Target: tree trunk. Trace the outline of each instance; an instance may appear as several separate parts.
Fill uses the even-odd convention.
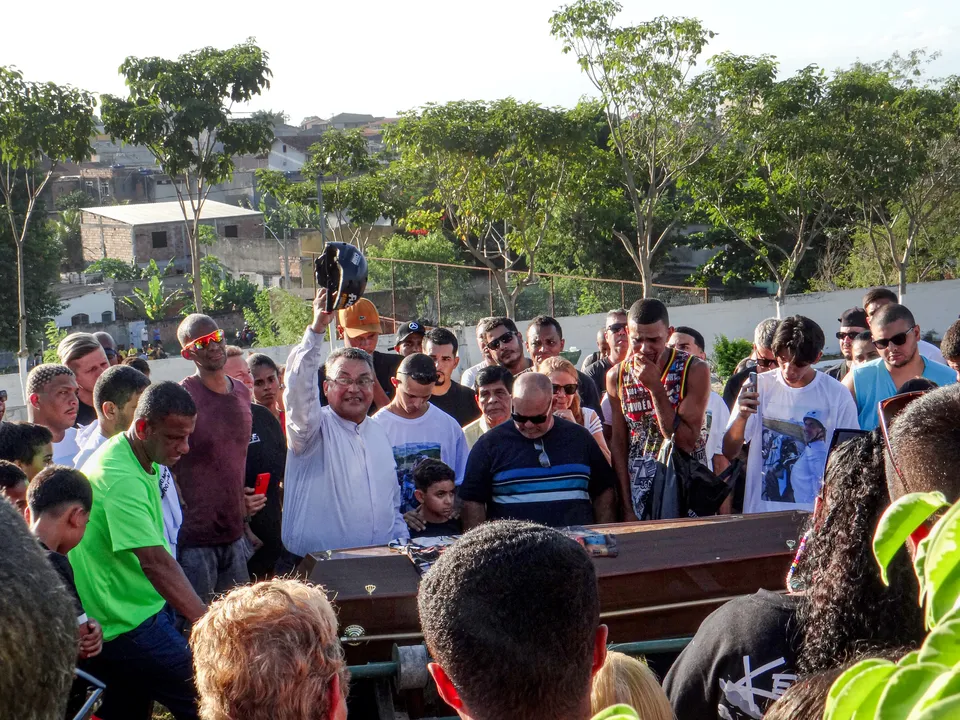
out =
[[[903,303],[903,299],[906,294],[907,288],[907,264],[905,263],[900,263],[898,270],[898,294],[901,305]]]
[[[29,353],[27,345],[27,322],[25,296],[25,285],[23,248],[24,240],[14,238],[16,249],[18,280],[18,320],[19,340],[18,363],[22,394],[25,404],[28,403],[26,392],[27,373],[26,369],[27,359]]]
[[[193,294],[196,312],[203,313],[202,300],[202,284],[200,264],[198,234],[199,228],[199,212],[197,212],[193,224],[192,231],[188,226],[188,244],[190,248],[191,256],[191,272],[193,276]]]
[[[507,275],[504,270],[494,270],[493,273],[499,291],[504,302],[506,317],[513,319],[515,318],[516,299],[509,290]]]
[[[644,299],[653,297],[652,282],[652,278],[650,264],[650,257],[641,248],[638,254],[641,265],[641,277]]]

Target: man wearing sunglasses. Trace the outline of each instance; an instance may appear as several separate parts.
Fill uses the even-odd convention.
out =
[[[554,527],[614,522],[614,475],[599,446],[584,427],[555,416],[552,412],[553,394],[551,382],[546,375],[531,372],[520,374],[514,383],[512,421],[503,423],[481,435],[471,450],[460,495],[464,502],[462,517],[464,532],[489,519],[509,519],[526,520]]]
[[[854,307],[844,311],[839,319],[841,329],[835,334],[839,342],[842,359],[839,363],[823,371],[838,381],[842,381],[854,364],[854,343],[858,334],[868,330],[868,322],[864,309]]]
[[[252,549],[245,535],[245,519],[251,515],[258,498],[245,494],[246,457],[252,429],[251,392],[243,383],[228,376],[225,369],[227,358],[224,332],[211,317],[200,314],[190,314],[180,324],[177,331],[182,356],[194,363],[197,372],[182,381],[197,407],[196,428],[189,438],[190,451],[171,469],[177,479],[185,506],[178,544],[178,560],[198,595],[208,603],[213,597],[249,580],[247,565]]]
[[[524,348],[521,334],[512,319],[505,317],[493,317],[485,320],[482,325],[485,346],[495,363],[504,367],[515,376],[530,369],[532,365],[532,361],[524,355]]]
[[[957,382],[957,375],[951,368],[922,356],[918,347],[921,332],[911,312],[904,306],[897,304],[884,304],[870,317],[870,329],[874,343],[880,354],[879,359],[855,368],[844,378],[843,383],[849,390],[856,402],[861,428],[867,430],[875,429],[879,424],[878,403],[896,394],[898,389],[907,381],[916,377],[923,377],[941,386]]]
[[[629,350],[627,331],[627,311],[622,308],[608,311],[605,324],[604,333],[608,350],[604,356],[583,370],[584,374],[593,381],[598,394],[601,399],[606,391],[606,375],[610,368],[618,364],[627,357]],[[609,423],[610,418],[604,418],[604,421]]]
[[[870,289],[864,296],[862,300],[868,322],[872,323],[873,317],[884,305],[899,304],[897,294],[887,288],[880,287]],[[917,344],[920,355],[934,362],[945,364],[945,358],[937,346],[920,338]]]
[[[776,357],[771,347],[773,339],[780,321],[775,318],[767,318],[755,326],[753,348],[751,354],[744,363],[744,367],[740,369],[731,376],[726,383],[722,395],[724,401],[730,411],[734,410],[742,386],[753,372],[760,374],[778,368]]]

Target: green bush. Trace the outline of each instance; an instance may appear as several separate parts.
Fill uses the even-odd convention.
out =
[[[750,355],[753,346],[751,341],[742,338],[730,339],[721,334],[715,336],[713,356],[714,368],[717,375],[721,380],[725,380],[733,374],[739,362]]]

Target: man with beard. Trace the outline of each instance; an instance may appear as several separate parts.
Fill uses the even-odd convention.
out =
[[[509,317],[492,317],[484,320],[481,325],[484,337],[484,343],[495,363],[504,367],[515,377],[532,367],[532,361],[524,356],[522,337],[515,324]]]
[[[396,343],[394,347],[395,352],[403,357],[416,353],[424,352],[422,345],[426,331],[426,324],[422,321],[415,320],[406,322],[399,327],[396,333]]]
[[[923,356],[918,347],[921,331],[912,314],[906,307],[896,304],[886,304],[873,312],[870,319],[870,328],[874,343],[880,353],[880,358],[855,368],[844,378],[843,383],[850,391],[856,403],[860,426],[863,430],[870,430],[878,426],[879,420],[877,407],[879,402],[895,395],[900,386],[910,379],[922,376],[942,387],[957,381],[956,373],[950,368]]]
[[[431,403],[454,418],[462,428],[480,417],[480,411],[476,403],[474,393],[452,379],[452,374],[459,363],[458,348],[458,341],[453,332],[444,328],[434,328],[425,335],[425,352],[436,363],[437,379],[433,391]]]
[[[629,350],[627,331],[627,310],[620,308],[607,313],[606,323],[604,333],[608,348],[607,353],[597,361],[584,369],[583,373],[594,382],[599,398],[606,392],[606,376],[610,368],[618,364],[627,357]],[[610,418],[605,418],[605,422],[610,422]]]
[[[873,318],[882,307],[886,305],[899,303],[896,293],[886,288],[880,287],[868,290],[863,297],[862,302],[868,323],[872,326]],[[940,349],[936,345],[921,339],[916,343],[920,355],[934,362],[945,364],[945,359]]]
[[[206,602],[237,585],[248,581],[247,562],[251,549],[244,533],[245,517],[249,516],[252,497],[244,495],[245,463],[252,425],[251,393],[243,383],[228,376],[225,371],[227,357],[224,345],[224,333],[211,317],[200,314],[190,314],[179,325],[177,335],[182,348],[181,355],[195,364],[197,372],[180,383],[190,394],[197,408],[196,428],[189,439],[190,450],[172,469],[178,481],[185,507],[178,545],[178,560],[198,595]]]
[[[868,329],[868,323],[865,311],[860,308],[852,308],[843,312],[839,320],[841,329],[835,334],[839,341],[842,358],[841,362],[825,370],[826,373],[835,379],[842,381],[854,364],[854,343],[858,335]]]

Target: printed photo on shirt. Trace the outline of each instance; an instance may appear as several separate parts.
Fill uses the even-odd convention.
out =
[[[413,476],[413,469],[421,459],[426,458],[441,460],[441,447],[439,443],[408,443],[392,448],[397,467],[397,474],[401,489],[401,513],[405,513],[411,510],[415,510],[419,505],[414,495],[415,487]]]
[[[821,416],[821,411],[811,410],[794,419],[763,418],[762,441],[762,484],[761,497],[764,501],[803,504],[812,504],[820,491],[827,455],[827,431]]]

